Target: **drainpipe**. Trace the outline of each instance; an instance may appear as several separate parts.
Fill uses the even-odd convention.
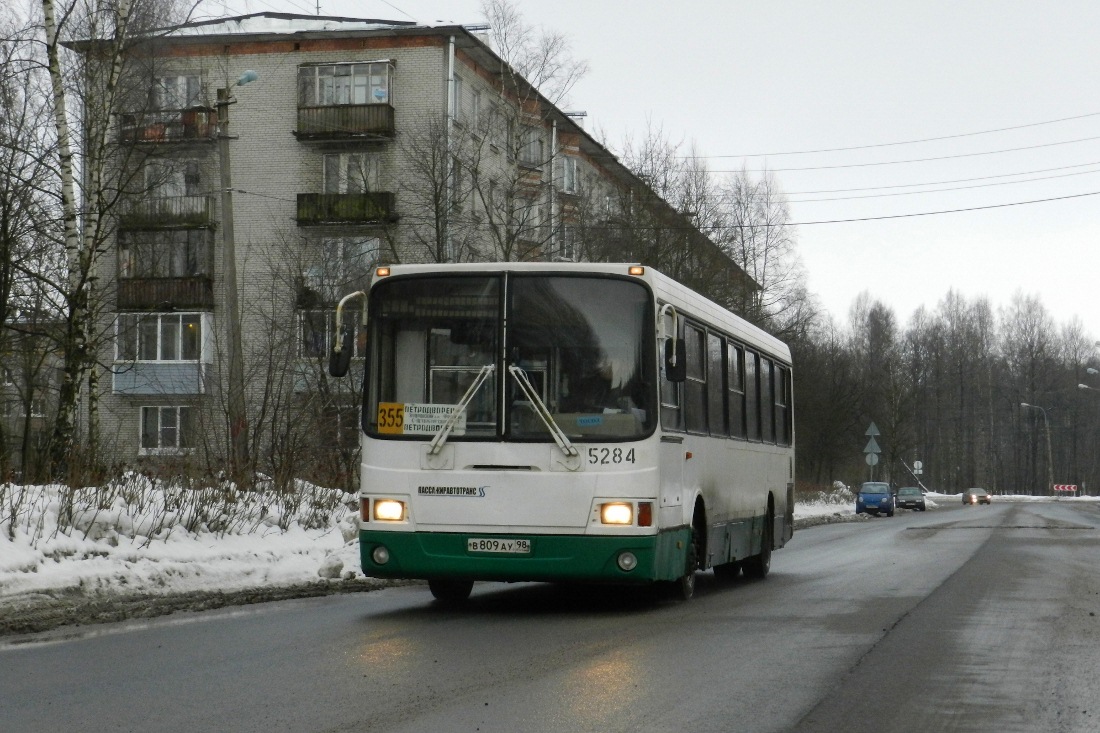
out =
[[[547,259],[552,261],[557,255],[557,244],[559,237],[557,216],[555,216],[556,200],[556,161],[558,154],[557,120],[552,120],[552,128],[550,152],[550,188],[549,199],[550,249]]]
[[[449,262],[454,260],[452,248],[450,220],[451,206],[451,179],[453,175],[453,129],[456,117],[454,88],[455,82],[455,36],[451,35],[448,40],[447,59],[447,119],[445,127],[445,149],[446,153],[445,168],[445,180],[442,187],[443,191],[444,207],[442,224],[443,228],[444,260]]]

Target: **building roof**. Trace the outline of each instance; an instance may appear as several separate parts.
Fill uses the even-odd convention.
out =
[[[152,33],[161,37],[202,37],[244,35],[270,35],[327,32],[360,32],[412,27],[418,26],[417,22],[376,19],[368,19],[331,16],[316,16],[270,12],[260,12],[246,15],[188,22],[181,25],[160,29]]]

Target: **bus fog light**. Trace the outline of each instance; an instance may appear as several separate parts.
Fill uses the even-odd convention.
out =
[[[625,503],[608,503],[601,506],[601,522],[604,524],[627,525],[631,524],[633,520],[633,508],[631,504]]]
[[[379,499],[374,502],[374,517],[376,520],[391,521],[402,521],[405,517],[405,503],[400,501],[389,499]]]
[[[390,559],[390,552],[385,546],[379,545],[373,549],[371,555],[374,562],[379,565],[385,565]]]
[[[638,562],[636,556],[631,552],[627,551],[620,554],[617,559],[618,566],[624,571],[630,572],[636,567]]]

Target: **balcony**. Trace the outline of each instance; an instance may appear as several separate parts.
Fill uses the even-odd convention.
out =
[[[122,143],[148,143],[153,144],[204,141],[212,141],[217,139],[218,131],[218,116],[216,108],[194,107],[189,109],[151,111],[143,113],[125,114],[121,116],[120,138]]]
[[[117,310],[156,309],[201,309],[208,310],[214,308],[214,295],[212,278],[205,275],[198,276],[155,278],[119,278],[117,285]]]
[[[198,228],[211,226],[214,222],[214,204],[212,196],[172,196],[168,197],[152,197],[132,202],[119,216],[119,227],[125,230],[188,228]]]
[[[332,141],[369,139],[374,138],[386,140],[395,138],[394,108],[388,104],[353,104],[345,105],[298,107],[298,127],[294,134],[302,141]]]
[[[297,221],[299,226],[310,226],[332,224],[360,224],[383,223],[396,221],[395,208],[395,194],[391,192],[372,192],[353,194],[319,194],[305,193],[297,195]]]

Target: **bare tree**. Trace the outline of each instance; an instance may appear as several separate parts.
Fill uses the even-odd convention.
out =
[[[573,58],[568,38],[560,33],[531,27],[524,21],[515,4],[507,0],[484,0],[481,9],[491,28],[491,41],[496,51],[511,69],[510,75],[516,75],[505,83],[508,88],[515,90],[526,84],[530,84],[553,105],[560,107],[567,102],[569,92],[589,70],[587,62]]]
[[[806,286],[806,275],[796,247],[796,233],[790,222],[790,215],[786,199],[773,175],[767,172],[755,181],[745,169],[728,179],[721,188],[722,211],[720,241],[727,252],[760,286],[759,290],[745,294],[734,308],[748,319],[784,337],[790,337],[806,328],[818,311]]]
[[[50,82],[49,100],[53,111],[62,239],[66,256],[66,278],[56,284],[64,304],[64,330],[59,346],[62,356],[61,383],[50,451],[55,473],[65,470],[74,451],[77,428],[77,410],[83,385],[87,381],[89,436],[88,455],[97,455],[98,371],[94,367],[101,334],[96,331],[103,302],[97,287],[101,262],[114,228],[111,213],[121,200],[119,182],[115,179],[116,153],[110,137],[121,100],[125,98],[124,72],[134,40],[179,13],[174,0],[117,0],[101,4],[80,0],[41,0],[44,60]],[[81,48],[79,53],[72,52],[70,44]]]

